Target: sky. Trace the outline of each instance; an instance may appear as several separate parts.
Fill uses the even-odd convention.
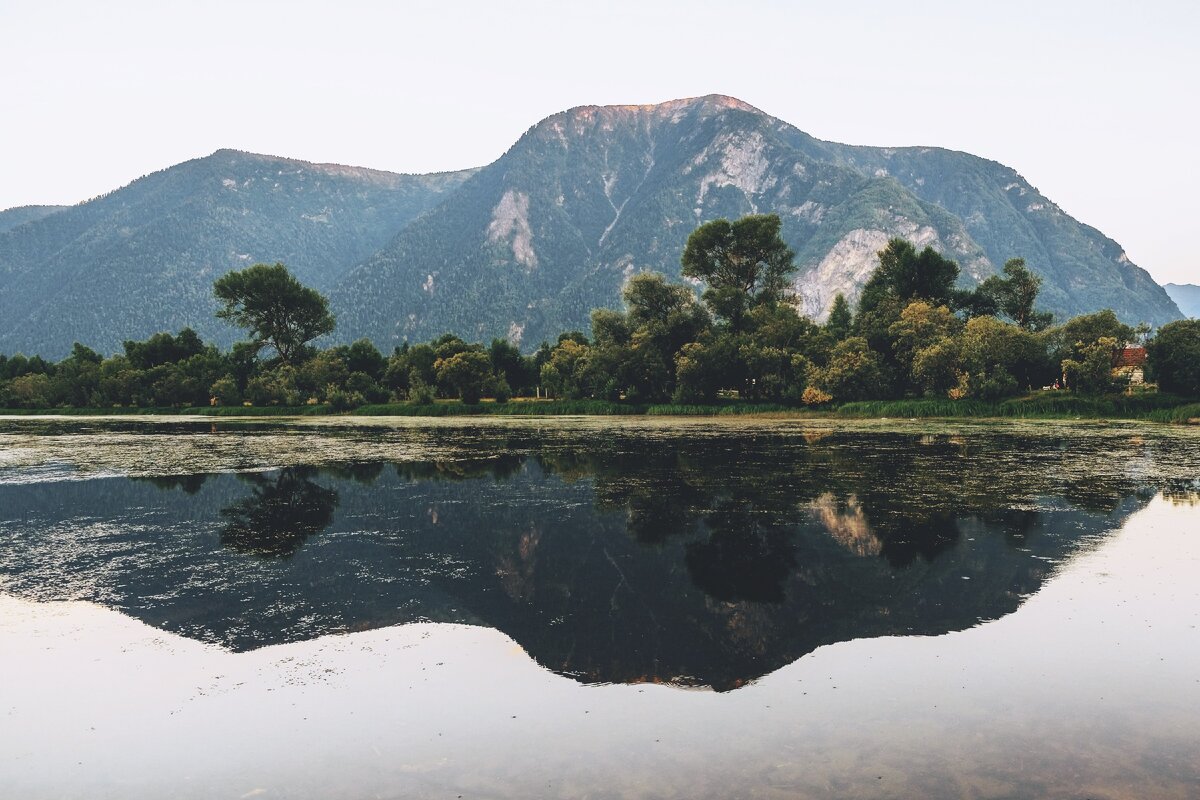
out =
[[[774,2],[767,0],[660,2],[307,2],[65,2],[0,0],[0,206],[80,202],[159,169],[227,147],[274,155],[405,172],[449,170],[489,163],[541,118],[575,105],[648,103],[713,93],[733,95],[822,139],[869,145],[933,145],[963,150],[1010,165],[1070,214],[1113,237],[1160,282],[1200,282],[1200,264],[1191,240],[1200,206],[1200,168],[1195,153],[1200,106],[1200,2],[1130,2],[971,2]]]

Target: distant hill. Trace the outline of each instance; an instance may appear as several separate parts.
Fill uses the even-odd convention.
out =
[[[821,141],[734,98],[714,95],[644,106],[584,106],[553,115],[533,126],[500,158],[482,169],[426,176],[403,175],[224,151],[155,173],[100,198],[66,209],[0,211],[0,352],[25,351],[60,357],[76,339],[111,352],[125,339],[188,325],[225,344],[236,334],[212,318],[211,282],[224,272],[259,261],[284,261],[305,282],[330,294],[343,341],[367,335],[383,348],[452,331],[469,338],[504,336],[529,347],[570,328],[586,329],[591,308],[618,305],[620,289],[630,275],[649,268],[679,278],[679,255],[689,233],[704,220],[762,212],[779,213],[800,267],[795,284],[803,312],[821,319],[838,291],[854,298],[876,264],[876,252],[894,235],[932,246],[958,261],[968,287],[1019,255],[1044,279],[1042,306],[1063,317],[1111,306],[1125,322],[1163,323],[1181,316],[1173,300],[1109,238],[1069,216],[1009,167],[971,155],[937,148],[856,147]]]
[[[206,337],[229,343],[236,334],[213,317],[212,282],[224,272],[258,262],[284,261],[306,283],[326,290],[448,191],[457,187],[470,172],[412,176],[223,150],[152,174],[94,200],[9,227],[0,237],[0,352],[26,351],[58,357],[77,339],[105,352],[118,351],[123,340],[190,325]]]
[[[67,207],[68,206],[42,205],[31,205],[18,207],[0,211],[0,233],[7,231],[24,224],[42,219]]]
[[[1191,318],[1200,318],[1200,286],[1191,284],[1179,284],[1169,283],[1164,285],[1166,291],[1179,307],[1184,316]]]

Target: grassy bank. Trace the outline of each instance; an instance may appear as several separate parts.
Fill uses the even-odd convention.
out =
[[[469,405],[454,401],[417,405],[407,403],[368,405],[347,411],[335,411],[327,405],[245,407],[233,406],[178,408],[106,408],[2,409],[1,414],[29,416],[37,415],[98,416],[194,415],[220,417],[269,417],[333,415],[427,417],[470,416],[550,416],[573,415],[602,416],[779,416],[821,418],[917,418],[1122,419],[1177,423],[1200,422],[1200,403],[1164,394],[1124,395],[1085,397],[1062,392],[1037,394],[993,402],[973,400],[919,399],[853,402],[819,408],[729,400],[706,405],[632,404],[595,400],[570,400],[491,402]]]

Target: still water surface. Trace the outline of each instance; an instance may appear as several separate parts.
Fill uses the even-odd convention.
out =
[[[51,797],[1195,797],[1200,795],[1200,437],[1190,430],[1153,426],[563,419],[559,420],[302,422],[2,420],[0,431],[0,797]]]

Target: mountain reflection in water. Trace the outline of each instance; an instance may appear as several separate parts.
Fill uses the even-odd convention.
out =
[[[732,690],[827,644],[864,637],[939,634],[1010,614],[1068,556],[1112,531],[1159,490],[1188,495],[1194,486],[1171,465],[1196,463],[1195,444],[1128,437],[981,434],[972,436],[848,431],[721,431],[647,438],[637,431],[447,429],[386,435],[419,438],[445,457],[427,460],[354,460],[253,471],[0,484],[0,576],[6,591],[31,599],[90,599],[169,631],[237,650],[416,621],[466,622],[501,629],[547,668],[585,682],[662,682]],[[325,453],[363,432],[322,432]],[[220,433],[223,437],[254,437],[253,429]]]

